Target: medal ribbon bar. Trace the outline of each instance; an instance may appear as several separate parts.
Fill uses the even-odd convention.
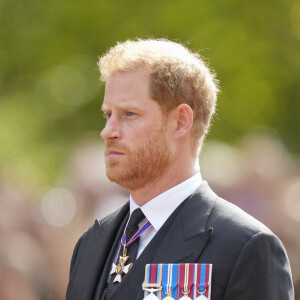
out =
[[[211,300],[211,288],[212,264],[148,264],[145,268],[145,280],[143,284],[145,300]]]
[[[193,290],[192,288],[194,284],[194,276],[195,264],[180,264],[180,269],[179,290],[180,288],[179,295],[181,300],[191,300],[193,297]]]
[[[161,300],[162,298],[162,276],[163,264],[147,264],[145,268],[145,282],[143,283],[144,295],[144,300]]]
[[[210,281],[211,283],[211,271],[212,265],[208,264],[200,264],[197,266],[197,270],[196,285],[196,294],[198,297],[194,299],[210,299],[211,286]]]
[[[176,290],[178,279],[178,264],[163,264],[162,284],[163,294],[163,300],[172,300],[176,299],[177,295],[176,294]]]

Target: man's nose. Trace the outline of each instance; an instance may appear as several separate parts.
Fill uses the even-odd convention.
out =
[[[103,140],[106,140],[116,138],[120,138],[120,131],[118,122],[112,117],[110,117],[107,121],[105,126],[103,130],[101,131],[100,135]]]

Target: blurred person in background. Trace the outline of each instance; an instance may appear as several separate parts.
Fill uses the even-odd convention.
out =
[[[101,220],[96,220],[94,225],[82,235],[75,247],[71,262],[70,275],[66,298],[70,300],[83,299],[142,299],[145,264],[155,263],[212,263],[211,300],[244,299],[294,299],[291,271],[285,249],[279,239],[264,225],[237,207],[218,197],[201,177],[198,156],[215,110],[218,89],[215,76],[200,56],[181,45],[167,40],[136,40],[117,44],[101,58],[99,64],[102,80],[106,83],[105,94],[102,109],[108,121],[100,136],[105,140],[106,173],[108,178],[130,191],[130,201],[117,211]]]
[[[35,221],[31,208],[28,204],[23,194],[16,188],[6,183],[2,180],[0,187],[0,300],[13,300],[18,299],[27,300],[52,299],[56,296],[51,278],[53,274],[49,267],[47,259],[47,249],[44,248],[41,236],[43,225]]]

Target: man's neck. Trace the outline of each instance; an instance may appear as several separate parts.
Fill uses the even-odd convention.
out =
[[[177,185],[195,175],[199,171],[199,167],[198,160],[196,163],[195,160],[192,164],[188,163],[183,166],[178,167],[174,166],[166,171],[165,173],[154,181],[150,183],[142,188],[137,190],[131,190],[131,195],[134,200],[140,207],[155,197]]]

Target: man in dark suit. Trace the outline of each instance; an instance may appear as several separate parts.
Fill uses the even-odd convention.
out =
[[[146,264],[163,263],[212,263],[211,300],[293,300],[294,296],[290,266],[284,247],[278,238],[265,226],[235,206],[217,196],[202,179],[199,170],[198,156],[204,137],[208,130],[215,107],[218,89],[214,75],[200,57],[182,45],[165,40],[138,40],[119,43],[100,58],[99,64],[102,81],[106,82],[105,94],[102,109],[108,121],[100,136],[105,140],[106,171],[108,178],[126,188],[130,191],[130,201],[116,212],[95,223],[78,241],[73,254],[67,296],[68,300],[110,299],[141,300],[144,294],[142,286]]]

